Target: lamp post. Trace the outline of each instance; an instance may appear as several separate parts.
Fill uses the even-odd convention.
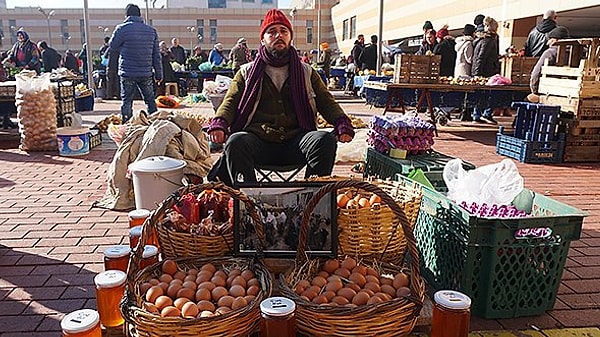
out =
[[[66,45],[66,50],[69,50],[69,42],[71,38],[71,37],[68,33],[64,36]]]
[[[292,17],[292,30],[295,31],[296,19],[297,10],[295,6],[290,12],[290,16]],[[294,40],[292,40],[292,45],[294,45]]]
[[[100,26],[96,27],[102,32],[106,33],[105,34],[105,36],[107,32],[108,34],[109,28],[109,27]]]
[[[188,26],[187,25],[186,30],[191,33],[190,40],[190,56],[193,52],[193,39],[195,35],[194,33],[195,31],[195,27],[193,26]]]
[[[52,40],[50,24],[50,18],[55,15],[55,11],[53,10],[49,10],[47,13],[43,8],[39,7],[38,6],[38,11],[44,16],[45,16],[47,20],[48,36],[48,44],[51,45],[52,45]]]

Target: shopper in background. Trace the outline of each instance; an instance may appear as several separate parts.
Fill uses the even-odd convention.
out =
[[[556,12],[551,9],[546,11],[543,15],[543,20],[536,25],[530,32],[528,36],[527,40],[525,44],[525,56],[532,56],[537,57],[541,56],[544,51],[548,48],[548,34],[557,26],[556,22],[557,16]]]
[[[227,64],[227,59],[224,55],[223,52],[224,48],[222,43],[217,43],[210,52],[209,55],[209,62],[214,66],[223,66]]]
[[[14,64],[18,68],[26,70],[35,70],[39,74],[41,70],[40,52],[36,44],[31,41],[28,34],[22,29],[20,29],[16,32],[17,40],[10,50],[8,55],[5,61],[8,61]]]
[[[80,74],[80,71],[79,62],[77,58],[73,53],[71,50],[66,50],[64,56],[62,60],[62,67],[63,67],[69,70],[75,74]]]
[[[425,37],[421,44],[421,45],[415,54],[418,55],[431,55],[433,54],[433,50],[437,43],[436,36],[436,31],[432,29],[430,29],[425,33]]]
[[[150,115],[158,110],[155,102],[154,85],[155,80],[159,85],[162,81],[162,67],[159,46],[158,34],[154,28],[144,23],[138,5],[128,4],[126,8],[126,18],[123,23],[116,26],[109,43],[110,49],[119,53],[119,71],[121,90],[121,111],[123,122],[128,121],[133,115],[133,99],[135,91],[139,90],[147,106],[147,111]]]
[[[439,75],[443,76],[454,76],[454,69],[455,67],[457,54],[455,50],[455,44],[456,46],[455,38],[449,34],[447,25],[445,25],[437,31],[436,35],[436,39],[437,43],[433,50],[433,54],[441,56],[440,69]]]
[[[359,56],[359,61],[361,65],[360,69],[364,71],[365,69],[377,71],[378,49],[378,39],[377,35],[371,35],[371,43],[365,47]]]
[[[247,45],[247,41],[244,37],[240,37],[237,42],[230,52],[229,57],[232,63],[232,68],[235,74],[240,69],[241,65],[248,63],[252,60],[250,51]]]
[[[484,31],[484,23],[485,15],[481,14],[477,14],[474,19],[475,31],[477,33],[483,33]]]
[[[352,58],[355,65],[356,72],[361,69],[361,65],[359,59],[360,55],[362,52],[364,48],[364,35],[362,34],[357,35],[357,39],[354,43],[351,53]]]
[[[499,52],[498,37],[497,33],[498,23],[495,19],[487,16],[484,20],[484,35],[475,39],[474,44],[474,49],[472,71],[472,76],[489,77],[500,73]],[[483,123],[487,122],[493,124],[497,124],[493,117],[493,112],[491,98],[491,97],[481,97],[473,111],[473,121],[476,123]]]
[[[322,42],[320,45],[320,52],[319,59],[317,63],[317,65],[321,67],[327,80],[329,79],[331,73],[332,53],[331,49],[329,49],[329,44],[326,42]],[[327,81],[326,84],[327,86]]]
[[[177,38],[172,38],[171,43],[172,44],[169,50],[172,54],[174,56],[174,60],[181,65],[184,65],[186,60],[186,54],[185,50],[179,43],[179,39]]]
[[[161,56],[161,62],[163,71],[163,75],[162,77],[163,81],[158,85],[157,95],[166,95],[165,88],[165,83],[177,83],[177,78],[170,62],[174,60],[174,55],[170,50],[165,41],[161,41],[159,44],[159,48]]]
[[[456,62],[454,72],[454,76],[457,77],[463,76],[464,77],[471,77],[471,70],[473,55],[473,43],[474,39],[473,35],[475,31],[476,27],[470,24],[466,24],[463,30],[463,35],[456,38],[456,43],[455,47],[456,53]]]
[[[558,47],[554,44],[559,40],[569,38],[569,32],[567,28],[562,26],[558,26],[548,33],[548,43],[549,48],[544,51],[532,71],[530,79],[530,85],[531,93],[527,97],[528,101],[538,103],[539,101],[539,95],[538,91],[541,74],[541,70],[545,63],[551,66],[556,64],[556,60],[558,51]]]
[[[52,48],[47,45],[46,41],[38,41],[38,47],[41,51],[41,56],[44,72],[49,72],[60,67],[61,60],[61,56],[56,50]]]
[[[198,45],[193,48],[193,53],[186,61],[186,69],[192,71],[198,71],[199,69],[199,65],[203,63],[208,61],[208,57],[206,53],[202,50],[201,46]]]

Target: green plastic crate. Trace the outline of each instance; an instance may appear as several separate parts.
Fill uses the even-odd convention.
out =
[[[460,291],[471,297],[472,301],[471,311],[474,315],[492,319],[539,315],[553,308],[571,240],[579,239],[585,213],[578,209],[539,194],[533,193],[532,217],[507,219],[489,218],[480,218],[471,214],[438,192],[423,186],[423,195],[421,205],[414,232],[421,258],[421,274],[435,290],[452,289]],[[514,239],[516,229],[547,227],[552,228],[552,235],[546,239]],[[399,174],[398,178],[411,184],[417,183]]]

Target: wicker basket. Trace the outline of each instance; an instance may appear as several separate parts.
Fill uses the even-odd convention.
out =
[[[321,335],[334,336],[405,336],[411,332],[417,320],[424,301],[424,284],[419,272],[419,257],[415,239],[406,214],[397,202],[382,189],[369,183],[353,180],[346,180],[326,185],[317,192],[306,207],[302,221],[295,268],[287,273],[280,275],[282,293],[296,302],[297,306],[296,314],[299,332],[312,336]],[[307,260],[305,252],[308,233],[308,225],[310,213],[321,198],[332,191],[344,188],[357,188],[377,194],[382,199],[382,203],[388,205],[398,219],[406,238],[410,255],[409,266],[411,295],[379,303],[354,307],[319,305],[307,301],[298,295],[292,290],[298,281],[304,278],[314,277],[317,269],[324,261],[320,260]],[[392,273],[400,272],[403,260],[397,260],[396,264],[380,263],[374,259],[362,258],[359,254],[356,260],[361,260],[362,264],[376,268],[379,272]]]
[[[167,210],[177,204],[182,196],[191,193],[197,195],[203,191],[212,189],[227,193],[232,197],[252,206],[252,201],[243,193],[219,182],[217,183],[209,183],[198,185],[190,185],[179,188],[163,201],[159,208],[154,211],[147,221],[155,229],[158,238],[160,251],[163,258],[194,257],[215,257],[233,254],[233,233],[229,233],[218,236],[198,236],[173,230],[162,225],[163,220]],[[253,206],[247,208],[255,211]]]

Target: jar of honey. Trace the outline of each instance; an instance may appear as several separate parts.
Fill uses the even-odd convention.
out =
[[[62,337],[102,337],[102,333],[100,325],[100,318],[98,313],[96,310],[88,309],[81,309],[67,314],[61,321]]]
[[[129,231],[129,246],[132,250],[136,248],[141,237],[142,231],[142,225],[138,225],[140,226],[131,227]]]
[[[434,302],[433,315],[431,325],[431,337],[467,337],[469,333],[471,299],[466,295],[456,291],[448,290],[442,290],[434,293]]]
[[[156,246],[150,245],[146,245],[142,254],[142,259],[140,262],[140,269],[142,269],[148,266],[158,262],[158,249]]]
[[[117,246],[112,246],[104,250],[104,264],[105,270],[119,270],[125,272],[127,272],[130,257],[131,249],[129,246],[123,245],[115,245]]]
[[[150,211],[146,209],[135,209],[137,210],[133,210],[128,213],[129,227],[131,228],[136,226],[143,225],[144,222],[149,215],[150,217]]]
[[[106,327],[114,327],[122,325],[124,321],[119,308],[120,302],[124,294],[127,276],[125,272],[118,270],[108,270],[98,274],[94,279],[96,287],[96,292],[97,306],[100,318],[100,322]]]
[[[262,320],[261,318],[260,337],[295,337],[297,333],[295,314],[296,304],[290,299],[283,297],[271,297],[262,301],[260,305]]]

